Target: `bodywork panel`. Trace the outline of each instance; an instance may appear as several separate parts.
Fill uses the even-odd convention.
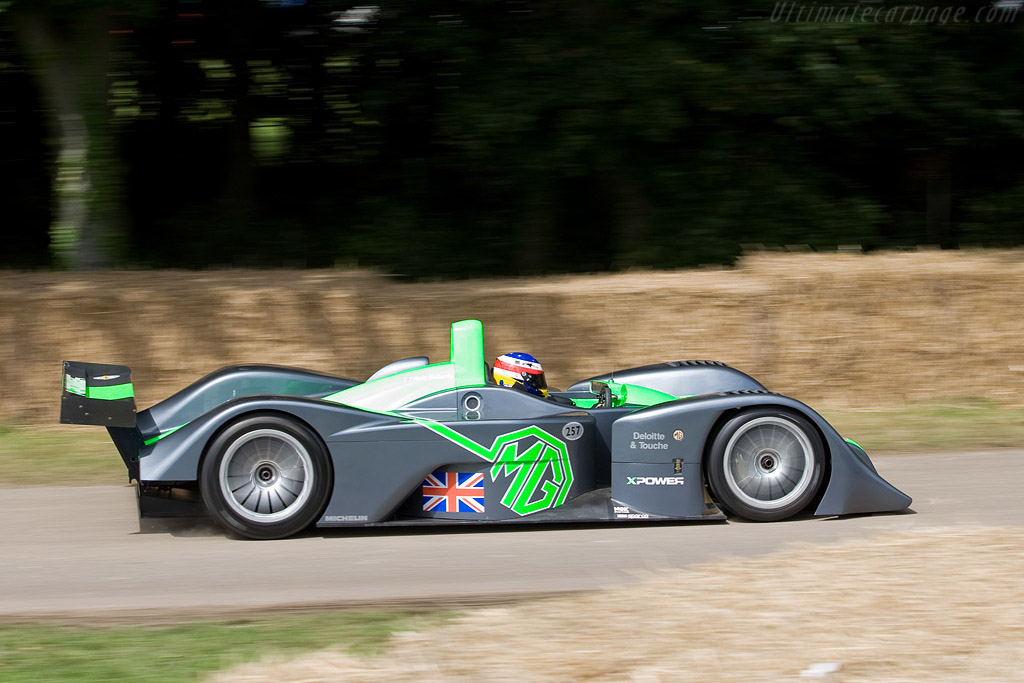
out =
[[[577,382],[569,387],[568,391],[588,390],[592,381],[610,380],[619,383],[638,385],[670,394],[674,396],[695,396],[732,391],[764,391],[765,387],[748,375],[719,361],[697,360],[672,361],[616,371]]]
[[[540,511],[553,509],[594,488],[592,451],[593,421],[583,413],[572,413],[535,418],[525,427],[522,421],[414,421],[360,432],[358,436],[329,444],[337,470],[347,475],[335,477],[334,492],[319,525],[382,521],[398,511],[410,517],[476,521],[515,520]],[[432,500],[426,480],[429,475],[443,483],[449,474],[471,481],[478,475],[477,488],[465,488],[463,497],[480,509],[450,503],[431,507]],[[580,427],[569,441],[563,435],[565,426],[574,423]]]
[[[208,375],[168,398],[139,413],[137,425],[145,441],[189,423],[220,406],[237,399],[252,396],[298,396],[310,398],[320,398],[359,384],[355,381],[300,369],[267,365],[242,365],[223,368]]]

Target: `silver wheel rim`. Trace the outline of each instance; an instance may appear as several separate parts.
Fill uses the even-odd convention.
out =
[[[231,444],[221,461],[219,472],[219,480],[224,499],[234,512],[247,520],[263,523],[280,522],[301,511],[311,494],[314,478],[312,460],[305,446],[290,434],[274,429],[260,429],[243,434]]]
[[[725,450],[725,478],[730,490],[747,505],[762,510],[774,510],[790,504],[804,495],[812,483],[815,460],[815,455],[809,439],[805,432],[792,422],[780,417],[761,417],[744,424],[730,439]]]

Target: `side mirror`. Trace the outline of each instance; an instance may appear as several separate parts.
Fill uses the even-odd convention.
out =
[[[595,381],[591,381],[590,391],[599,397],[597,404],[595,404],[594,408],[611,407],[613,399],[611,388],[607,382],[593,380]]]

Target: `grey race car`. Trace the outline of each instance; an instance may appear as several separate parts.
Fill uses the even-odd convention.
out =
[[[799,401],[771,392],[748,375],[715,361],[676,361],[618,371],[585,380],[543,398],[495,384],[485,360],[481,322],[468,319],[452,324],[450,361],[430,364],[424,356],[391,362],[362,383],[305,370],[271,366],[232,366],[216,372],[138,414],[127,366],[64,361],[61,422],[106,426],[138,490],[140,516],[180,515],[201,502],[207,513],[228,531],[247,538],[268,539],[292,535],[315,523],[319,527],[385,525],[596,521],[721,520],[725,512],[754,521],[782,520],[806,510],[826,516],[903,510],[912,500],[880,477],[862,447],[841,437],[821,416]]]

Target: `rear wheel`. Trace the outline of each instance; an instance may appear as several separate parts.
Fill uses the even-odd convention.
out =
[[[225,529],[247,538],[260,539],[283,538],[305,529],[321,514],[329,494],[331,482],[330,462],[324,447],[314,433],[298,421],[283,416],[259,415],[242,419],[228,426],[211,443],[201,466],[200,489],[208,512]]]
[[[817,430],[804,418],[792,412],[776,409],[754,409],[742,412],[725,423],[713,441],[708,463],[708,479],[713,493],[720,506],[736,516],[755,521],[775,521],[787,518],[803,510],[816,496],[823,481],[825,450]]]

